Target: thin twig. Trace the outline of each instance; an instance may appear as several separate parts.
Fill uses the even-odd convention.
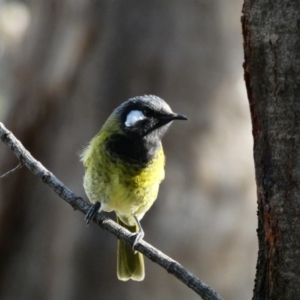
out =
[[[21,161],[16,167],[0,176],[0,180],[1,179],[9,175],[9,174],[14,172],[21,168],[23,165],[23,164]]]
[[[44,182],[50,186],[60,197],[70,204],[73,208],[86,214],[91,205],[84,201],[82,197],[77,196],[50,172],[39,162],[33,158],[29,152],[24,147],[21,143],[11,132],[6,129],[4,125],[0,121],[0,138],[26,167]],[[208,286],[182,266],[177,262],[166,255],[143,240],[141,240],[135,247],[136,250],[142,253],[151,260],[166,269],[168,272],[176,277],[186,285],[193,290],[205,300],[223,300],[220,296]],[[93,221],[103,229],[109,232],[132,246],[134,239],[134,235],[122,227],[112,220],[106,217],[102,214],[98,214]]]

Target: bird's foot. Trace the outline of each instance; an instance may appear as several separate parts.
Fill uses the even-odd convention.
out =
[[[86,215],[84,219],[85,220],[87,225],[89,225],[90,221],[92,221],[98,212],[99,210],[101,205],[100,202],[97,202],[91,206]]]
[[[135,249],[136,245],[143,239],[145,235],[144,231],[141,226],[140,222],[136,216],[134,216],[134,217],[139,228],[139,230],[135,235],[135,239],[133,243],[132,248],[135,254],[138,252]]]

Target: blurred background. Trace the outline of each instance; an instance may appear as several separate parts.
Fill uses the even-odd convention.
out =
[[[167,158],[166,178],[161,187],[158,199],[141,223],[146,233],[145,240],[176,260],[213,288],[226,299],[239,300],[252,298],[257,251],[256,228],[256,199],[250,115],[243,77],[243,54],[240,18],[243,0],[175,0],[171,1],[145,0],[43,0],[5,1],[0,2],[0,119],[22,142],[28,150],[74,192],[85,197],[82,185],[83,169],[78,155],[99,129],[113,109],[130,97],[146,94],[155,94],[166,100],[175,111],[188,116],[189,122],[175,123],[163,140]],[[27,299],[63,300],[100,299],[200,299],[197,295],[157,265],[146,259],[146,279],[142,282],[119,282],[116,276],[116,239],[93,224],[86,228],[82,213],[76,212],[27,169],[23,168],[0,181],[0,298],[4,300]],[[4,144],[0,144],[0,175],[19,164],[17,160]]]

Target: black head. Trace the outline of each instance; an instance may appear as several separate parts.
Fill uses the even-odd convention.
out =
[[[151,95],[145,95],[129,99],[116,109],[116,113],[119,117],[121,121],[123,132],[129,137],[141,139],[142,138],[158,140],[160,141],[173,120],[187,120],[186,116],[174,113],[166,102],[157,96]]]
[[[113,130],[105,130],[110,132],[110,134],[106,141],[106,147],[108,151],[113,159],[120,159],[129,163],[132,163],[140,167],[144,167],[153,159],[157,152],[157,150],[161,148],[161,140],[164,134],[173,120],[187,120],[187,118],[181,115],[174,113],[166,102],[160,98],[152,95],[146,95],[133,98],[130,99],[119,106],[108,120],[105,126],[112,126]],[[115,121],[117,116],[118,122]]]

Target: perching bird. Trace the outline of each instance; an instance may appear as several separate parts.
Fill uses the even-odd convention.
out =
[[[188,120],[185,116],[174,113],[166,102],[157,96],[145,95],[132,98],[120,105],[109,117],[98,134],[92,139],[89,145],[83,152],[81,158],[85,166],[84,188],[92,206],[85,218],[87,224],[100,211],[115,211],[118,223],[132,232],[137,232],[133,248],[122,241],[118,241],[117,275],[119,279],[124,281],[131,279],[138,281],[143,280],[145,275],[143,254],[134,252],[134,247],[144,235],[140,222],[142,218],[157,198],[159,186],[165,175],[164,169],[165,159],[161,140],[173,120]]]

